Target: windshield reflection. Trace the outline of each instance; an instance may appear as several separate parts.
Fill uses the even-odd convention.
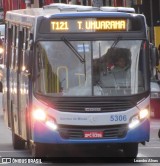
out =
[[[115,41],[69,41],[65,39],[64,41],[42,41],[37,44],[36,51],[36,57],[37,65],[35,66],[37,75],[34,87],[36,92],[46,95],[57,96],[117,96],[130,95],[140,93],[145,91],[144,87],[143,68],[143,63],[140,52],[141,45],[142,41],[138,40],[133,41],[129,41],[117,40],[115,45]]]

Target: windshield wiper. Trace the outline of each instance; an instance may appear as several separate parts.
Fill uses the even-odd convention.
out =
[[[115,46],[119,43],[118,42],[123,38],[119,36],[119,37],[116,38],[111,46],[111,48],[117,47]]]
[[[80,61],[81,63],[85,63],[85,60],[78,52],[68,40],[64,37],[62,39],[64,42],[72,51],[77,57]]]

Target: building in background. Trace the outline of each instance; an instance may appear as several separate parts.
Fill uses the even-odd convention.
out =
[[[30,7],[36,8],[37,7],[41,7],[45,5],[48,5],[52,3],[65,3],[70,4],[87,5],[98,6],[96,7],[105,6],[113,6],[120,7],[118,6],[129,7],[134,7],[137,13],[143,13],[146,17],[147,24],[149,28],[149,31],[150,41],[156,45],[159,49],[160,43],[160,36],[159,38],[160,30],[160,0],[0,0],[0,21],[3,22],[4,20],[5,15],[6,11],[11,10],[19,9],[23,9],[29,6]]]
[[[5,14],[7,12],[5,11],[11,10],[20,9],[24,9],[26,7],[25,2],[25,0],[0,0],[0,7],[3,8]]]

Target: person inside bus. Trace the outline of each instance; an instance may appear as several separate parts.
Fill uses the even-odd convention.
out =
[[[107,57],[104,57],[103,64],[103,71],[104,75],[108,73],[116,72],[120,72],[124,71],[123,72],[129,69],[130,67],[130,60],[131,54],[129,50],[124,48],[113,48],[109,50],[108,51],[106,55],[105,56]]]
[[[129,88],[131,85],[131,64],[130,57],[131,59],[131,54],[130,50],[124,48],[120,48],[115,51],[112,58],[112,63],[113,63],[111,68],[110,69],[110,74],[112,78],[112,82],[116,87],[120,87]],[[142,74],[140,70],[138,70],[138,85],[139,87],[143,86],[143,79]],[[132,70],[132,78],[135,74],[134,75]]]
[[[111,73],[113,77],[115,86],[119,87],[123,86],[121,87],[125,87],[129,84],[130,80],[130,67],[129,58],[126,52],[120,51],[122,52],[118,52],[114,59],[114,61],[111,71]]]
[[[110,88],[113,87],[126,87],[129,83],[130,85],[130,62],[129,57],[130,59],[131,54],[129,55],[127,54],[131,52],[127,50],[122,48],[111,48],[113,49],[109,50],[107,54],[105,55],[109,57],[104,58],[103,65],[104,63],[102,71],[100,75],[101,75],[100,81],[102,85],[102,87]]]
[[[114,66],[112,67],[112,71],[116,72],[117,71],[118,72],[123,70],[124,71],[128,69],[129,67],[129,63],[127,59],[128,58],[124,56],[126,55],[118,55],[115,60]]]

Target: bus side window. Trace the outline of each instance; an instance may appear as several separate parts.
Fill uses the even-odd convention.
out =
[[[21,71],[23,71],[24,72],[28,70],[28,64],[29,66],[28,62],[29,64],[28,59],[30,59],[26,56],[29,56],[29,52],[27,51],[30,51],[31,47],[30,49],[30,41],[29,43],[31,36],[30,32],[28,28],[23,28],[23,39],[22,52],[21,67]]]
[[[13,31],[12,33],[13,29],[13,26],[9,26],[9,24],[6,24],[6,39],[5,37],[6,41],[4,42],[8,44],[5,44],[5,48],[4,59],[4,65],[7,67],[11,67],[11,59],[12,45],[12,39]]]
[[[19,35],[20,31],[19,27],[16,27],[16,35],[15,48],[14,62],[14,69],[17,70],[18,68],[18,60],[19,60],[18,58],[19,48],[20,50],[19,46],[21,42],[20,39],[20,33]]]
[[[21,66],[20,64],[21,71],[25,71],[26,67],[25,64],[25,53],[27,46],[26,41],[27,41],[26,37],[27,39],[26,35],[27,31],[26,33],[27,29],[25,28],[23,28],[23,40],[22,53]]]
[[[11,69],[14,69],[15,55],[15,47],[16,43],[15,45],[16,41],[16,32],[15,34],[16,30],[16,26],[14,24],[12,32],[12,38],[11,51],[11,67],[10,65]]]

